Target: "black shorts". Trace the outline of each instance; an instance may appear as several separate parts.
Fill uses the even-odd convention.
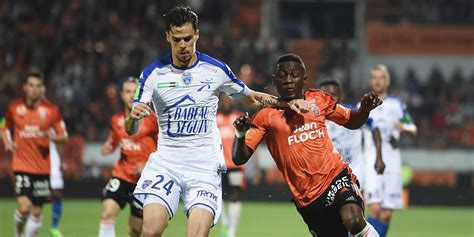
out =
[[[33,174],[22,172],[14,172],[14,192],[16,196],[24,196],[28,197],[34,206],[42,206],[43,204],[51,201],[51,196],[50,175],[41,175]]]
[[[222,184],[223,190],[228,190],[237,189],[244,190],[246,187],[246,179],[245,172],[243,169],[237,168],[230,168],[232,169],[227,169],[227,172],[222,174]]]
[[[119,205],[122,210],[128,202],[130,206],[131,215],[139,218],[143,218],[143,210],[134,205],[132,195],[136,185],[123,180],[116,177],[112,177],[104,188],[103,191],[102,201],[106,199],[111,199],[115,201]]]
[[[340,209],[345,205],[351,203],[357,204],[359,206],[364,210],[364,204],[362,196],[360,192],[358,182],[354,175],[350,174],[346,168],[332,181],[328,189],[316,200],[307,206],[302,208],[297,208],[298,211],[303,218],[313,236],[322,237],[348,237],[348,231],[344,225],[340,216]]]

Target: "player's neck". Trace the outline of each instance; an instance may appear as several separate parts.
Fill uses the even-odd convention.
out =
[[[197,60],[197,54],[196,51],[188,62],[183,62],[179,61],[175,55],[173,55],[172,60],[173,60],[173,64],[181,68],[186,68],[194,64]]]
[[[383,100],[387,97],[387,92],[386,91],[381,93],[380,92],[379,97],[382,101]]]
[[[28,98],[28,97],[25,98],[26,104],[27,106],[31,108],[33,108],[38,104],[41,99],[36,99],[36,100]]]

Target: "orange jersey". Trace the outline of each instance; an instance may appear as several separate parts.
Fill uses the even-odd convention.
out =
[[[108,139],[114,148],[120,145],[121,151],[120,158],[114,165],[112,173],[113,176],[134,184],[138,181],[139,174],[136,170],[136,165],[138,165],[146,163],[151,153],[157,151],[157,145],[158,129],[157,118],[154,113],[144,119],[138,132],[131,136],[126,133],[125,128],[125,115],[122,111],[113,115],[111,119],[111,131]]]
[[[49,138],[47,134],[53,129],[59,134],[66,132],[65,124],[57,106],[45,99],[40,100],[33,108],[27,106],[25,99],[19,99],[11,102],[8,106],[6,114],[5,121],[1,127],[2,130],[13,129],[13,140],[16,144],[16,148],[13,154],[13,172],[24,172],[32,174],[45,175],[50,175]]]
[[[234,113],[228,114],[221,113],[217,113],[216,117],[217,125],[220,131],[220,134],[222,139],[222,143],[225,160],[227,168],[231,169],[232,168],[243,168],[243,166],[237,166],[233,163],[232,158],[232,146],[235,136],[234,128],[233,123],[240,115],[239,113],[235,112]]]
[[[350,111],[340,105],[330,96],[319,90],[307,90],[305,94],[305,100],[310,103],[311,111],[301,116],[288,109],[265,108],[258,112],[252,121],[252,126],[246,137],[246,145],[254,150],[263,139],[267,141],[268,148],[278,167],[288,184],[294,200],[298,207],[305,207],[322,195],[332,181],[349,164],[342,162],[342,157],[335,149],[326,131],[325,120],[328,119],[339,124],[344,124],[349,120]]]

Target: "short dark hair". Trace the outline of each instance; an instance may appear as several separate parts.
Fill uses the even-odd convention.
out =
[[[288,54],[285,54],[279,57],[276,64],[277,65],[284,62],[288,62],[290,61],[299,63],[306,71],[305,65],[301,57],[295,54],[291,53]]]
[[[321,81],[319,84],[319,88],[320,88],[324,86],[329,86],[331,85],[337,87],[341,93],[342,94],[343,92],[341,84],[338,80],[332,79],[328,79]]]
[[[135,77],[131,76],[129,77],[128,77],[124,80],[122,81],[120,85],[120,89],[123,90],[123,87],[125,83],[130,82],[138,84],[139,83],[139,79]]]
[[[198,18],[197,14],[193,12],[189,6],[177,6],[173,8],[170,11],[163,15],[163,16],[165,23],[167,32],[169,32],[170,31],[172,26],[181,26],[187,23],[192,23],[193,29],[196,31],[198,28]]]
[[[44,77],[43,73],[35,71],[30,71],[32,72],[27,72],[24,77],[23,80],[23,84],[26,84],[27,83],[29,78],[32,77],[34,77],[38,79],[44,84]]]

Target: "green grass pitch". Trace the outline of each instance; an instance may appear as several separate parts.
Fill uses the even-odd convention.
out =
[[[415,206],[395,213],[389,232],[388,237],[447,237],[474,237],[474,208],[432,207]],[[303,221],[291,203],[267,203],[245,202],[243,206],[242,215],[238,231],[238,236],[249,237],[261,237],[288,236],[293,237],[310,236]],[[97,237],[99,217],[101,209],[100,200],[76,200],[66,199],[64,205],[64,212],[60,227],[66,237]],[[0,237],[13,237],[13,212],[15,208],[15,203],[13,199],[0,199]],[[180,237],[185,236],[186,218],[182,211],[182,204],[173,220],[169,224],[163,236],[174,237]],[[130,210],[126,207],[119,217],[116,226],[117,237],[127,236],[127,218]],[[43,225],[39,237],[49,237],[49,228],[51,216],[51,205],[46,205],[45,208]],[[211,230],[211,237],[219,237],[220,226],[218,225]]]

